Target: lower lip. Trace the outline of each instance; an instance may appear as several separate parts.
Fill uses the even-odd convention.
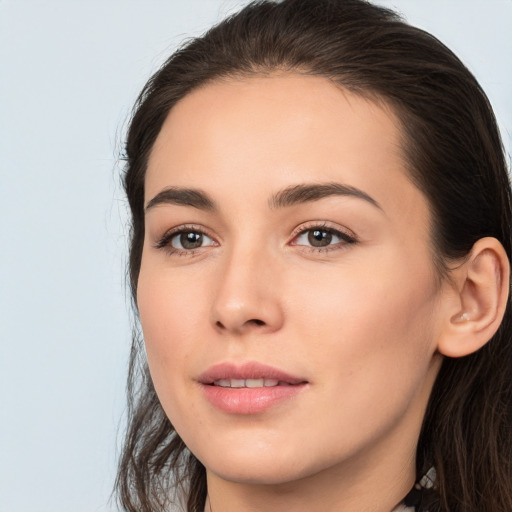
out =
[[[211,385],[202,385],[204,393],[209,402],[217,408],[226,413],[248,415],[261,413],[296,396],[306,387],[306,383],[294,385],[251,388],[229,388]]]

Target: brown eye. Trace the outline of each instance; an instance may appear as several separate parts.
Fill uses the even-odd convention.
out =
[[[214,243],[212,239],[206,235],[200,232],[196,231],[183,231],[174,235],[171,240],[171,246],[176,249],[185,250],[192,250],[200,248],[207,245],[213,245]]]
[[[293,240],[292,245],[308,247],[313,250],[314,249],[340,249],[347,245],[356,243],[357,241],[355,237],[336,229],[319,226],[303,230]]]
[[[328,231],[315,229],[308,231],[308,241],[311,246],[316,247],[324,247],[330,245],[332,241],[333,235]]]

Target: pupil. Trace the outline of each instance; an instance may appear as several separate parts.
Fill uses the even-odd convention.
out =
[[[327,231],[317,230],[310,231],[308,236],[308,240],[311,245],[315,247],[321,247],[326,246],[330,244],[332,240],[332,234]]]
[[[180,241],[183,248],[188,249],[194,249],[202,246],[203,236],[201,233],[190,232],[180,234]]]

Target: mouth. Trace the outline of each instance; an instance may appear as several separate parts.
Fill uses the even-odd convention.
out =
[[[293,385],[288,382],[282,381],[276,379],[258,378],[260,379],[219,379],[214,381],[211,385],[226,388],[259,388],[266,387],[285,386],[289,386]]]
[[[234,414],[259,414],[284,402],[290,401],[306,388],[309,383],[306,379],[291,375],[277,368],[255,362],[251,362],[240,365],[229,363],[221,363],[210,368],[199,377],[198,381],[202,388],[206,399],[216,408],[225,413]]]
[[[256,362],[248,362],[238,365],[231,363],[222,363],[212,366],[199,377],[198,381],[202,384],[222,387],[227,388],[254,388],[284,386],[290,386],[309,382],[304,378],[292,375],[275,367]]]

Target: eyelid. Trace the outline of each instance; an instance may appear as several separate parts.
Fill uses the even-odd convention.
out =
[[[293,230],[289,244],[293,246],[296,246],[308,251],[319,252],[324,252],[343,248],[344,246],[356,243],[358,239],[354,232],[345,227],[324,220],[322,221],[310,221],[299,225]],[[195,224],[182,224],[169,229],[153,244],[156,249],[163,249],[167,251],[171,254],[182,255],[191,255],[208,247],[216,246],[220,245],[216,236],[211,233],[211,231],[203,226]],[[340,242],[323,247],[316,247],[303,244],[298,244],[294,243],[298,236],[315,229],[330,232],[343,240]],[[171,242],[173,238],[184,232],[193,232],[200,233],[211,239],[214,243],[209,245],[192,249],[183,249],[172,247]]]
[[[326,251],[340,248],[340,246],[344,246],[348,244],[353,244],[358,242],[358,238],[354,232],[345,227],[325,221],[310,221],[300,225],[293,230],[289,244],[304,248],[307,250],[320,251]],[[326,231],[338,236],[343,240],[343,242],[323,247],[317,247],[300,244],[295,244],[293,243],[298,237],[306,232],[314,230],[315,229],[322,231]]]
[[[208,229],[203,226],[191,224],[184,224],[168,229],[155,243],[153,248],[166,250],[170,253],[175,254],[192,254],[199,250],[203,249],[206,247],[201,247],[194,249],[183,249],[172,247],[171,242],[174,237],[184,232],[193,232],[200,233],[208,237],[215,243],[209,246],[218,246],[219,243],[214,235]]]

